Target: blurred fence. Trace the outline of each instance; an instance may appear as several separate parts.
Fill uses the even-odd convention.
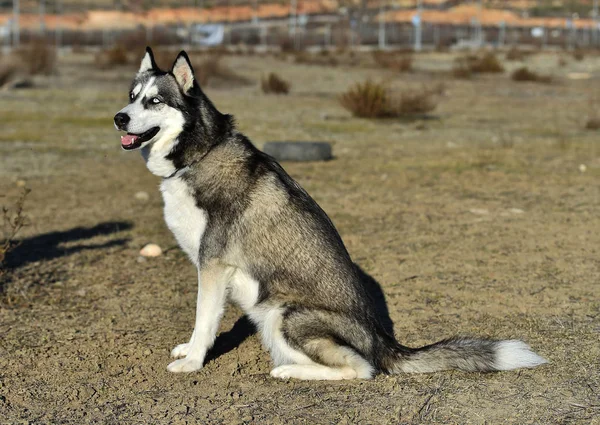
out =
[[[419,31],[420,42],[424,49],[438,49],[454,47],[477,48],[482,46],[529,45],[542,48],[548,46],[567,48],[600,47],[600,35],[597,27],[578,28],[570,26],[547,28],[539,27],[535,28],[503,25],[483,26],[475,22],[469,25],[435,24],[425,22],[416,26],[409,22],[379,22],[376,11],[351,10],[343,14],[330,13],[326,14],[300,15],[292,19],[290,17],[236,22],[212,22],[211,25],[221,25],[223,29],[222,45],[239,45],[258,46],[268,49],[298,50],[308,48],[341,48],[366,47],[410,49],[416,46]],[[21,27],[19,37],[20,43],[27,43],[37,38],[44,37],[54,41],[59,46],[74,47],[97,46],[106,48],[118,44],[134,47],[140,45],[195,45],[202,38],[197,35],[202,28],[202,23],[147,26],[125,29],[77,30],[62,28],[58,24],[53,28],[42,27],[35,29]],[[14,44],[14,35],[9,23],[0,27],[0,41],[6,48]]]

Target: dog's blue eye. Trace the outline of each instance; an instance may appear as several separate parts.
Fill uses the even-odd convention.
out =
[[[152,98],[151,101],[153,104],[157,104],[161,103],[161,100],[160,99],[155,97],[156,98]]]

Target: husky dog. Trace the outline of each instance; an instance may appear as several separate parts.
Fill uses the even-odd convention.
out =
[[[363,274],[353,262],[332,222],[321,208],[283,169],[273,158],[260,151],[243,135],[236,130],[231,116],[220,113],[199,87],[187,54],[181,51],[169,72],[159,70],[149,47],[131,87],[129,104],[114,116],[115,127],[127,133],[120,139],[124,150],[140,149],[150,171],[161,178],[165,220],[181,247],[197,268],[199,277],[195,327],[189,342],[176,346],[170,354],[177,359],[166,367],[170,372],[192,372],[200,369],[213,342],[228,298],[239,305],[257,327],[275,365],[271,372],[272,377],[321,380],[368,379],[378,373],[429,372],[451,369],[470,371],[495,371],[537,366],[546,362],[521,341],[453,338],[420,348],[402,346],[383,325]]]

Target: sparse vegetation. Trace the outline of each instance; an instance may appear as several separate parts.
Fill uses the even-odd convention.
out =
[[[108,69],[117,66],[123,66],[133,64],[133,62],[129,60],[127,50],[124,45],[118,44],[108,49],[103,50],[98,53],[95,58],[95,62],[97,66],[103,69]]]
[[[225,83],[237,85],[246,85],[251,82],[245,77],[238,74],[225,64],[223,60],[223,55],[220,50],[215,50],[216,53],[210,52],[188,52],[198,82],[200,86],[215,85]],[[154,53],[155,60],[159,68],[166,70],[171,69],[177,55],[177,51],[162,49],[157,49]]]
[[[473,55],[456,58],[452,71],[453,77],[461,79],[470,79],[474,74],[489,73],[500,73],[504,72],[504,68],[494,53],[490,52],[482,55],[483,56]]]
[[[251,82],[245,77],[238,74],[222,62],[222,55],[211,55],[200,60],[196,58],[191,58],[198,82],[201,86],[205,86],[209,84],[216,84],[223,83],[241,85],[246,85]]]
[[[585,55],[583,50],[579,49],[576,49],[573,53],[573,58],[577,61],[582,61],[585,59]]]
[[[473,77],[473,73],[470,67],[469,62],[466,58],[457,58],[454,63],[452,70],[452,74],[455,78],[460,79],[469,79]]]
[[[299,51],[294,54],[294,62],[298,64],[316,65],[327,66],[338,66],[338,58],[332,55],[325,51],[320,54],[316,55],[309,52],[303,51]]]
[[[7,254],[17,245],[15,239],[20,230],[28,223],[24,213],[24,206],[26,198],[30,191],[29,189],[24,188],[20,196],[12,209],[5,207],[2,208],[2,239],[0,243],[0,276],[4,274],[4,264]]]
[[[552,77],[548,75],[542,75],[530,70],[526,67],[520,67],[514,71],[511,75],[511,80],[518,82],[536,82],[548,84],[552,82]]]
[[[374,60],[376,64],[383,68],[390,69],[394,71],[401,72],[410,72],[412,69],[413,59],[412,55],[408,54],[401,54],[394,52],[374,51],[372,55]]]
[[[53,73],[56,68],[56,64],[57,56],[55,46],[43,39],[35,39],[29,44],[21,48],[17,53],[20,58],[22,63],[29,74],[34,75],[42,74],[47,75]]]
[[[526,58],[526,53],[518,47],[516,46],[512,46],[507,52],[504,58],[508,61],[522,61]]]
[[[271,72],[267,77],[261,80],[261,88],[264,93],[269,94],[288,94],[290,89],[290,83],[286,81],[275,73]]]
[[[412,89],[399,92],[394,92],[390,88],[383,84],[368,80],[364,82],[356,84],[340,96],[340,102],[343,107],[351,112],[354,116],[366,118],[387,118],[420,115],[432,111],[437,105],[436,95],[439,94],[439,86],[433,89],[429,89],[424,87],[420,89]]]
[[[7,84],[11,82],[19,72],[19,66],[13,62],[9,62],[8,60],[0,63],[0,88]]]
[[[480,56],[468,57],[467,60],[468,61],[470,70],[474,73],[500,73],[504,72],[504,68],[494,53],[488,52]]]

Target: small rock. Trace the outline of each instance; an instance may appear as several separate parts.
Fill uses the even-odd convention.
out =
[[[25,187],[26,185],[26,181],[24,180],[17,180],[15,184],[16,184],[17,187]]]
[[[148,356],[152,354],[152,351],[150,349],[146,349],[143,354],[146,356]]]
[[[525,211],[521,209],[516,208],[512,208],[508,210],[510,211],[509,212],[513,213],[514,214],[523,214]]]
[[[148,193],[144,191],[140,191],[134,194],[135,199],[143,202],[147,202],[148,201],[150,197]]]
[[[147,244],[147,245],[143,247],[140,251],[140,255],[144,257],[157,257],[161,255],[162,255],[162,250],[158,245],[154,244]]]
[[[75,293],[76,295],[81,297],[85,297],[86,293],[87,293],[86,289],[82,288],[78,290]]]
[[[469,212],[470,212],[477,215],[488,215],[489,213],[489,211],[487,209],[474,208],[469,210]]]
[[[587,166],[584,164],[580,164],[579,166],[579,170],[581,173],[585,173],[587,169]]]

